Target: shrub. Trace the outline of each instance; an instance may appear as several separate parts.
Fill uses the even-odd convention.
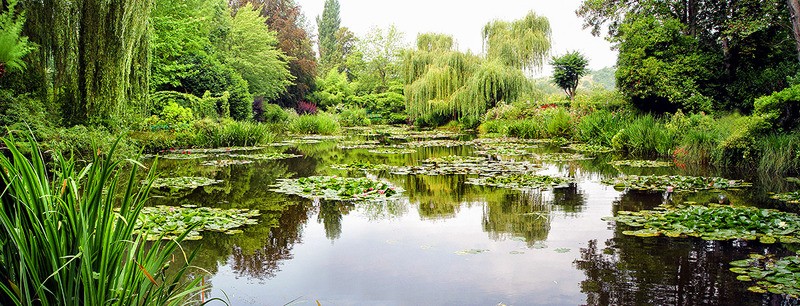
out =
[[[207,91],[201,99],[195,95],[172,91],[160,91],[151,94],[150,103],[147,111],[151,114],[161,114],[164,108],[172,103],[190,109],[198,118],[207,118],[205,117],[216,118],[222,115],[218,111],[218,104],[224,103],[220,100],[228,100],[228,94],[224,92],[223,96],[215,98]]]
[[[195,253],[187,257],[177,256],[173,257],[185,235],[170,241],[145,242],[143,236],[134,234],[135,223],[148,197],[149,186],[154,178],[155,164],[145,179],[146,184],[140,184],[141,177],[137,176],[138,163],[133,163],[128,179],[117,184],[123,165],[121,160],[112,158],[115,153],[113,144],[108,151],[92,154],[91,162],[82,170],[78,170],[74,160],[57,157],[54,170],[46,169],[42,153],[31,139],[32,154],[30,159],[20,152],[13,139],[3,139],[11,157],[0,155],[4,193],[0,215],[0,261],[3,265],[4,278],[0,285],[0,299],[22,305],[175,305],[184,303],[200,290],[200,276],[189,281],[184,279]],[[173,273],[165,273],[171,264]],[[118,186],[126,186],[126,190],[117,190]]]
[[[298,101],[296,109],[298,114],[304,115],[307,114],[316,114],[317,112],[317,106],[313,103],[305,101]]]
[[[374,119],[388,123],[396,123],[401,116],[394,116],[396,120],[392,120],[393,115],[400,115],[405,118],[399,121],[405,122],[408,118],[405,114],[405,99],[402,94],[394,92],[384,92],[386,93],[372,94],[356,97],[355,96],[354,103],[366,109],[371,119]]]
[[[244,146],[256,146],[274,141],[275,136],[269,129],[267,125],[257,123],[242,121],[225,120],[216,123],[205,121],[198,121],[194,126],[197,132],[197,138],[194,144],[195,146],[216,148],[217,147]]]
[[[371,124],[370,120],[367,116],[367,110],[362,108],[348,107],[341,111],[339,115],[339,123],[343,126],[349,127],[356,126],[366,126]]]
[[[47,133],[55,125],[47,117],[47,112],[41,100],[36,99],[29,94],[17,95],[12,90],[0,90],[0,125],[5,126],[13,130],[27,131],[30,129],[36,138],[43,138],[43,133]]]
[[[612,145],[612,138],[631,121],[631,117],[630,113],[621,111],[612,112],[604,109],[602,109],[582,117],[576,126],[575,137],[579,141],[591,144],[610,146]]]
[[[283,123],[287,121],[289,116],[286,111],[279,106],[275,104],[265,104],[263,111],[263,118],[262,122],[273,123]]]
[[[762,97],[755,100],[754,105],[755,109],[753,115],[762,117],[778,131],[789,131],[798,126],[798,120],[800,120],[800,84],[799,84],[774,93],[771,95]]]
[[[68,156],[72,156],[79,159],[88,160],[98,152],[109,152],[117,137],[104,127],[100,126],[85,126],[79,125],[68,128],[60,128],[54,129],[47,134],[43,135],[42,146],[48,150],[56,152],[62,152]],[[126,157],[132,157],[136,155],[138,149],[131,143],[125,140],[121,140],[117,146],[115,152],[120,155]]]
[[[292,118],[289,126],[289,130],[294,133],[303,134],[318,134],[329,135],[337,133],[340,128],[339,124],[333,116],[324,112],[320,112],[315,115],[300,115]]]
[[[752,167],[758,152],[756,143],[756,139],[767,132],[770,128],[769,122],[763,116],[749,116],[745,117],[739,117],[732,121],[727,128],[731,132],[718,146],[713,157],[713,161],[718,165],[727,166]]]
[[[637,118],[618,132],[612,139],[611,143],[613,148],[617,150],[627,152],[632,155],[637,156],[669,156],[676,143],[673,136],[664,124],[659,123],[652,115],[646,115]]]
[[[800,170],[800,133],[793,133],[789,134],[773,134],[761,137],[757,141],[757,145],[760,151],[760,155],[758,161],[758,168],[760,172],[767,173],[783,174]]]

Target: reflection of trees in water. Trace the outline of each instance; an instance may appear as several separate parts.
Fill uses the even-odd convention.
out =
[[[232,269],[239,275],[263,279],[274,277],[279,270],[281,262],[292,258],[292,251],[295,244],[301,243],[302,230],[308,219],[311,209],[311,205],[293,205],[279,216],[278,226],[268,228],[265,234],[246,240],[236,239],[235,244],[229,249]],[[251,234],[245,232],[245,236]]]
[[[455,216],[462,203],[468,201],[470,196],[467,192],[467,186],[464,182],[468,176],[460,175],[438,176],[410,175],[401,177],[405,189],[411,203],[417,203],[420,216],[424,219],[436,219],[451,218]]]
[[[348,214],[354,205],[351,203],[346,203],[338,201],[324,201],[319,204],[319,210],[317,222],[323,224],[327,239],[333,240],[338,239],[341,234],[342,228],[341,224],[343,216]]]
[[[583,210],[586,199],[583,191],[578,188],[578,183],[569,183],[567,187],[563,188],[556,188],[552,190],[553,198],[551,202],[555,210],[562,211],[568,214],[576,214],[582,212]]]
[[[390,219],[400,217],[404,215],[408,212],[409,205],[408,201],[399,199],[395,200],[379,202],[369,202],[356,204],[356,207],[369,221]]]
[[[492,198],[487,197],[483,215],[483,228],[489,235],[491,239],[497,240],[515,237],[523,237],[530,247],[537,241],[546,240],[550,229],[551,213],[551,205],[546,201],[542,192],[531,192],[527,193],[510,192],[499,194]]]
[[[577,268],[584,271],[586,278],[581,284],[581,291],[587,294],[587,305],[739,305],[762,304],[762,296],[746,291],[747,283],[736,280],[736,275],[728,270],[730,261],[745,258],[749,252],[760,251],[744,247],[735,247],[732,242],[717,242],[694,239],[644,238],[632,236],[624,236],[618,228],[614,238],[607,241],[602,249],[596,240],[590,240],[587,248],[581,248],[581,258],[574,262]]]

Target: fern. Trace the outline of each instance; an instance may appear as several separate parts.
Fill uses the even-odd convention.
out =
[[[22,59],[28,54],[36,49],[35,44],[29,42],[27,37],[21,36],[21,34],[25,20],[24,12],[19,13],[15,13],[15,8],[18,0],[9,0],[8,3],[7,11],[0,13],[0,77],[6,71],[22,71],[25,67],[25,63]]]

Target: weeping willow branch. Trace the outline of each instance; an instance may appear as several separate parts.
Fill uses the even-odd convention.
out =
[[[546,17],[540,16],[531,11],[524,18],[512,22],[496,20],[491,22],[484,26],[482,35],[484,46],[488,59],[496,59],[509,66],[530,71],[540,70],[546,57],[549,53],[551,46],[550,40],[551,32],[549,21]]]

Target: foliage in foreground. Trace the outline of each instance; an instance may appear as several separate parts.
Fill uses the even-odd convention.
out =
[[[12,157],[0,156],[3,183],[7,188],[2,200],[4,209],[0,213],[0,264],[2,268],[0,286],[0,299],[19,305],[166,305],[181,304],[199,289],[200,277],[188,282],[184,279],[189,273],[188,264],[195,255],[172,257],[184,235],[171,241],[146,244],[144,238],[134,234],[134,225],[148,196],[150,182],[142,186],[136,176],[139,164],[133,166],[129,178],[119,181],[123,161],[112,159],[114,148],[105,155],[96,154],[88,166],[78,171],[75,161],[64,159],[58,153],[52,180],[37,144],[31,140],[32,155],[30,159],[22,154],[13,139],[3,139]],[[180,267],[177,273],[166,274],[164,269],[171,264]],[[147,181],[152,182],[154,165],[148,174]],[[119,192],[117,183],[122,183],[125,189]]]
[[[708,206],[695,205],[672,208],[664,208],[660,210],[644,210],[636,212],[622,211],[615,217],[608,217],[603,219],[617,222],[642,229],[634,231],[625,231],[624,234],[645,237],[664,235],[670,237],[699,237],[705,240],[729,240],[733,239],[758,240],[763,243],[774,243],[778,240],[785,243],[795,243],[800,242],[800,217],[796,214],[767,209],[761,209],[753,207],[741,207],[712,204]]]
[[[161,239],[170,240],[185,235],[185,240],[197,240],[202,238],[200,231],[216,231],[228,234],[237,234],[243,232],[235,228],[258,223],[255,218],[261,214],[258,210],[236,209],[225,209],[202,207],[181,207],[158,206],[143,208],[136,222],[135,233],[144,235],[148,241]]]

